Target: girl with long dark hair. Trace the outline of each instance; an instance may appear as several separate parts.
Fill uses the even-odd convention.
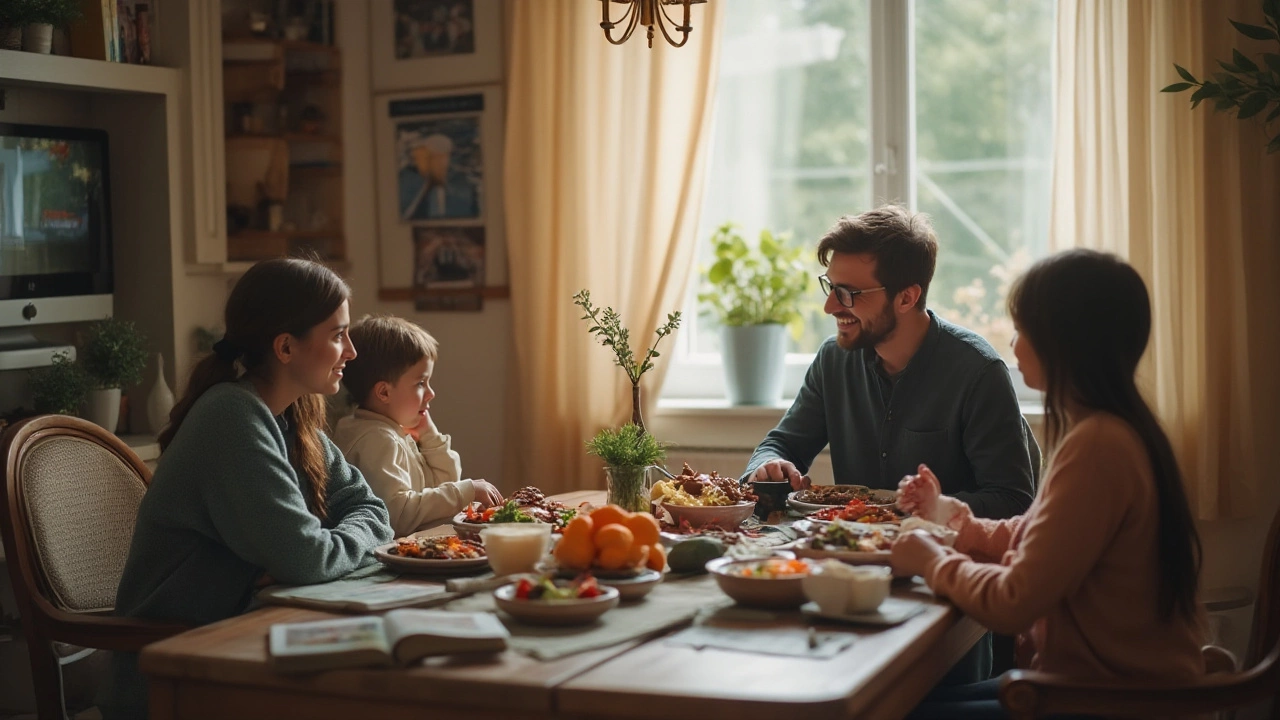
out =
[[[372,560],[371,549],[392,538],[386,508],[323,432],[324,396],[338,392],[344,364],[357,354],[347,336],[349,288],[325,266],[302,259],[276,259],[256,264],[242,276],[230,294],[225,311],[226,336],[193,369],[186,391],[158,440],[164,452],[138,513],[130,551],[117,592],[117,614],[200,625],[243,613],[249,606],[256,588],[271,580],[292,585],[331,581]],[[117,654],[113,662],[114,684],[102,709],[107,717],[145,717],[147,692],[133,654]]]
[[[1041,490],[1025,515],[998,521],[975,518],[964,503],[940,494],[938,480],[926,466],[900,483],[899,507],[959,531],[952,552],[920,532],[902,535],[891,552],[896,573],[923,576],[931,588],[993,631],[1019,635],[1019,665],[1085,680],[1175,681],[1202,674],[1203,622],[1196,602],[1201,548],[1171,444],[1136,386],[1135,374],[1150,337],[1151,311],[1146,287],[1134,268],[1110,254],[1074,249],[1037,262],[1013,287],[1007,304],[1017,332],[1013,348],[1027,385],[1044,392],[1049,461]],[[940,690],[915,712],[912,717],[1002,717],[995,679],[977,686]]]

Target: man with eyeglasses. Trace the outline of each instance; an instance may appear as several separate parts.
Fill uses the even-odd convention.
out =
[[[892,205],[840,219],[818,244],[818,260],[828,271],[818,279],[827,299],[823,310],[836,320],[836,334],[821,345],[792,406],[754,451],[742,481],[789,480],[794,490],[809,486],[808,468],[829,444],[835,482],[896,490],[899,480],[927,463],[941,481],[943,493],[964,500],[978,517],[1007,518],[1024,513],[1031,503],[1040,468],[1040,450],[1021,412],[1007,366],[985,338],[941,319],[926,308],[926,296],[936,265],[937,241],[927,217]],[[941,684],[977,682],[990,676],[993,649],[989,633],[958,663]]]
[[[964,500],[979,517],[1006,518],[1021,514],[1030,506],[1039,469],[1040,451],[1022,415],[1006,364],[983,337],[942,319],[926,308],[926,294],[935,269],[937,242],[927,217],[892,205],[840,219],[818,244],[818,259],[828,270],[818,281],[827,296],[824,310],[836,320],[836,335],[822,344],[789,411],[754,451],[743,480],[789,480],[796,490],[808,485],[807,471],[819,452],[829,444],[835,481],[896,490],[899,480],[926,463],[942,481],[942,493]]]

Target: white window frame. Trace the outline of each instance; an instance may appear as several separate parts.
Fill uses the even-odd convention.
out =
[[[869,38],[870,102],[869,110],[871,187],[873,205],[893,201],[914,209],[917,201],[915,175],[917,165],[914,73],[914,0],[867,0],[869,12]],[[680,332],[677,337],[671,365],[661,392],[662,404],[671,406],[706,403],[728,405],[720,353],[696,353],[691,351],[691,332]],[[785,361],[782,408],[789,406],[801,387],[805,373],[815,357],[809,353],[787,353]],[[1020,373],[1010,368],[1019,400],[1029,406],[1039,403],[1041,395],[1025,385]],[[695,300],[685,308],[685,317],[696,317],[699,309]]]

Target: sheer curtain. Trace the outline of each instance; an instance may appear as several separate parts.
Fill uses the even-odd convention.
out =
[[[1248,515],[1272,490],[1270,446],[1280,422],[1278,309],[1280,297],[1273,275],[1280,262],[1280,156],[1267,157],[1261,124],[1211,112],[1209,103],[1192,112],[1186,94],[1160,94],[1158,89],[1177,81],[1174,61],[1200,76],[1217,69],[1215,58],[1230,58],[1233,45],[1252,55],[1263,47],[1235,33],[1226,18],[1263,24],[1259,3],[1249,0],[1132,0],[1059,0],[1051,248],[1094,247],[1126,256],[1148,282],[1154,309],[1152,342],[1143,367],[1144,388],[1171,436],[1187,477],[1194,511],[1201,520]]]
[[[508,0],[507,8],[512,27],[504,184],[515,355],[504,476],[540,486],[547,493],[604,485],[599,462],[585,454],[584,442],[602,427],[621,424],[630,418],[630,383],[608,349],[593,341],[571,296],[588,288],[596,305],[616,308],[630,332],[634,352],[641,354],[668,313],[681,307],[691,271],[715,90],[722,0],[693,7],[691,36],[685,47],[671,48],[659,34],[648,49],[642,28],[623,46],[608,44],[600,27],[600,3],[580,0]],[[642,395],[652,409],[667,365],[665,353],[656,368],[643,377]]]

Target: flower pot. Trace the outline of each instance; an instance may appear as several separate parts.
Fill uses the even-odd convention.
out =
[[[48,55],[51,51],[52,45],[53,25],[49,24],[30,24],[23,28],[22,50]]]
[[[22,50],[22,38],[23,32],[21,27],[17,26],[0,26],[0,50]]]
[[[722,352],[727,394],[732,405],[773,405],[781,400],[784,376],[786,326],[779,324],[766,324],[734,327],[726,326],[721,328]]]
[[[119,387],[101,390],[94,390],[90,392],[86,401],[84,412],[84,418],[104,428],[107,432],[115,433],[120,412],[120,403],[121,391]]]
[[[607,502],[621,507],[629,512],[649,512],[651,509],[649,493],[651,486],[649,475],[652,466],[606,466],[605,470],[607,483]]]

